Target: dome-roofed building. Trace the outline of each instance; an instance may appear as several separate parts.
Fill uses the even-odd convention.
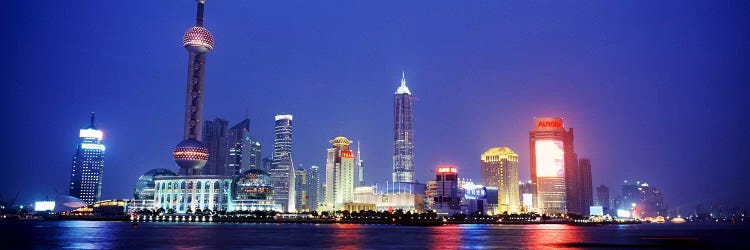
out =
[[[155,193],[155,184],[154,177],[167,176],[177,176],[177,174],[170,170],[161,168],[157,168],[148,171],[142,174],[136,183],[134,189],[134,199],[132,203],[133,209],[137,210],[148,209],[152,209],[154,201]]]
[[[177,176],[177,174],[170,170],[161,168],[157,168],[148,171],[141,175],[136,184],[134,188],[134,199],[149,199],[153,200],[155,187],[154,177],[159,176]]]

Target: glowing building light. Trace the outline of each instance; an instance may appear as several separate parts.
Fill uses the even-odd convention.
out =
[[[549,139],[539,139],[535,141],[537,177],[564,177],[564,154],[563,143],[561,140]]]
[[[95,138],[98,140],[102,140],[103,138],[103,133],[101,130],[91,129],[92,128],[88,128],[86,129],[80,129],[79,132],[79,137],[82,138]]]
[[[34,205],[34,211],[50,211],[54,210],[55,206],[55,202],[53,201],[36,201]]]
[[[94,144],[86,143],[82,143],[81,146],[82,149],[86,149],[95,150],[105,151],[105,146],[101,144]]]

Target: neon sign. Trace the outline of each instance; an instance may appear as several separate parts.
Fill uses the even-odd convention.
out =
[[[457,173],[457,169],[454,167],[439,167],[437,170],[438,173]]]

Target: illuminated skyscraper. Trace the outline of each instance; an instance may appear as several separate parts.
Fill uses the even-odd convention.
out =
[[[274,192],[273,196],[276,203],[281,205],[285,211],[293,212],[296,207],[295,200],[295,174],[292,157],[292,121],[293,117],[291,114],[275,115],[275,133],[273,157],[272,169],[270,171],[273,182]]]
[[[80,141],[76,153],[73,157],[71,180],[69,190],[69,195],[80,199],[85,202],[90,204],[99,201],[101,196],[102,178],[104,163],[105,146],[101,142],[103,135],[102,131],[97,129],[94,125],[94,113],[91,113],[90,126],[79,131],[79,135]]]
[[[352,142],[345,137],[339,136],[330,141],[332,147],[327,150],[326,171],[325,169],[326,184],[324,210],[340,210],[344,209],[344,204],[353,202],[354,189],[355,185],[355,175],[354,153],[350,150],[349,146]]]
[[[589,215],[589,209],[593,204],[593,192],[591,170],[591,164],[590,159],[586,158],[580,158],[578,165],[578,180],[579,182],[576,186],[578,187],[580,206],[580,215]]]
[[[357,187],[361,186],[365,186],[364,181],[364,166],[362,158],[361,159],[360,144],[358,140],[357,145],[356,161],[357,167],[357,177],[358,179],[356,184]]]
[[[406,85],[405,74],[402,73],[401,85],[394,94],[394,144],[393,167],[393,182],[415,182],[414,173],[414,165],[413,108],[414,98]]]
[[[249,149],[247,162],[245,162],[243,158],[243,164],[242,169],[261,169],[265,171],[269,170],[263,169],[262,158],[262,146],[258,140],[251,136],[249,142]]]
[[[228,169],[228,159],[229,154],[228,135],[228,121],[220,118],[216,118],[212,121],[205,121],[203,129],[203,141],[202,141],[208,150],[209,157],[207,162],[201,172],[204,175],[226,175],[233,174]]]
[[[318,166],[311,166],[310,170],[307,173],[307,186],[308,206],[310,210],[316,210],[319,204],[322,200],[321,184],[319,168]]]
[[[577,163],[577,157],[573,150],[573,129],[565,130],[562,118],[552,117],[554,118],[535,118],[535,128],[529,132],[530,144],[530,168],[532,182],[535,187],[536,199],[534,206],[534,211],[544,214],[567,213],[568,201],[578,207],[578,202],[570,192],[575,189],[572,185],[576,176],[575,171]]]
[[[240,175],[241,170],[247,170],[252,169],[251,165],[255,163],[252,157],[253,153],[253,141],[250,135],[250,123],[249,119],[244,119],[229,129],[227,135],[228,152],[227,161],[227,170],[225,175]]]
[[[491,148],[481,155],[481,177],[483,186],[498,187],[498,203],[496,213],[516,213],[520,212],[518,165],[518,155],[509,148],[505,147],[499,147],[495,148]]]
[[[203,90],[205,74],[206,55],[214,47],[214,39],[210,32],[203,25],[203,17],[205,0],[197,0],[198,8],[197,6],[196,25],[187,30],[183,37],[182,45],[188,50],[189,57],[185,112],[184,131],[184,139],[175,148],[173,152],[175,161],[181,168],[180,173],[186,175],[200,174],[209,157],[207,147],[200,141],[202,138],[201,133],[203,102]]]

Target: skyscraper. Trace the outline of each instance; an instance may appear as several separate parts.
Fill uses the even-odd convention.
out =
[[[307,178],[307,186],[308,206],[310,210],[316,210],[318,206],[322,199],[320,199],[322,195],[321,188],[320,174],[318,166],[311,166],[309,171],[307,173],[308,177]]]
[[[296,211],[309,211],[311,210],[309,202],[308,187],[309,183],[307,177],[307,171],[303,168],[299,168],[295,170],[295,199]]]
[[[530,144],[530,168],[532,185],[535,187],[536,199],[533,210],[543,214],[567,213],[567,208],[566,201],[570,199],[570,179],[574,179],[576,175],[569,173],[575,170],[575,165],[577,165],[576,155],[573,151],[573,132],[572,128],[565,132],[562,118],[554,117],[550,118],[535,118],[535,128],[529,132]],[[578,207],[578,201],[574,202]]]
[[[481,177],[483,186],[498,187],[498,205],[495,213],[516,213],[520,212],[519,186],[518,169],[518,155],[509,148],[505,147],[498,147],[489,149],[481,155]]]
[[[185,112],[184,131],[184,139],[175,148],[173,154],[175,161],[181,168],[180,173],[186,175],[200,174],[203,167],[209,158],[208,151],[204,144],[200,142],[202,130],[201,129],[202,121],[203,99],[204,94],[203,90],[205,74],[206,55],[214,47],[214,39],[210,32],[203,25],[203,17],[205,0],[197,0],[197,5],[196,25],[187,30],[183,37],[183,41],[182,45],[187,49],[189,57]]]
[[[75,154],[73,157],[71,180],[69,190],[69,195],[78,198],[87,203],[93,203],[100,200],[101,194],[102,178],[104,163],[104,157],[105,147],[101,142],[103,135],[102,131],[97,129],[94,125],[94,113],[91,114],[89,127],[79,130],[79,136],[80,140]]]
[[[362,158],[361,159],[360,144],[358,140],[357,145],[356,161],[357,167],[357,177],[358,179],[356,187],[362,186],[365,186],[364,181],[364,166]]]
[[[239,175],[241,170],[244,168],[245,170],[249,169],[251,154],[252,141],[250,135],[250,123],[249,119],[245,119],[229,129],[227,133],[228,154],[227,159],[227,171],[224,175]]]
[[[248,169],[261,169],[268,172],[268,169],[264,169],[262,161],[262,147],[259,141],[251,136],[250,138],[249,151],[249,157],[247,161],[247,166],[243,161],[243,169],[247,168]]]
[[[604,213],[611,213],[610,210],[611,207],[610,202],[609,188],[605,185],[602,184],[596,188],[596,198],[594,201],[594,205],[597,206],[602,206],[604,211]]]
[[[295,201],[295,175],[292,157],[292,121],[293,117],[291,114],[275,115],[275,133],[273,157],[272,168],[270,171],[273,182],[274,190],[274,200],[279,204],[281,204],[284,210],[291,212],[296,208]]]
[[[580,215],[589,215],[590,209],[589,209],[593,204],[593,194],[591,168],[591,164],[590,159],[586,158],[580,158],[578,165],[578,178],[579,182],[577,186],[579,190],[580,198],[579,197],[581,211]]]
[[[394,144],[393,167],[393,182],[415,182],[414,173],[414,165],[413,108],[414,98],[406,85],[405,74],[402,72],[401,84],[395,93],[394,98]]]
[[[207,175],[227,175],[232,174],[228,169],[229,143],[228,142],[228,121],[220,118],[216,118],[212,121],[205,121],[203,129],[203,141],[208,150],[209,156],[208,160],[202,171],[202,174]]]
[[[262,158],[261,163],[261,170],[265,171],[269,173],[270,173],[270,171],[273,167],[273,156],[268,156],[264,158]]]
[[[354,153],[350,150],[349,146],[352,142],[345,137],[339,136],[330,141],[332,147],[327,150],[327,157],[325,174],[326,180],[326,185],[325,206],[327,210],[340,210],[344,209],[344,204],[353,202],[354,189],[355,185],[355,174]]]

